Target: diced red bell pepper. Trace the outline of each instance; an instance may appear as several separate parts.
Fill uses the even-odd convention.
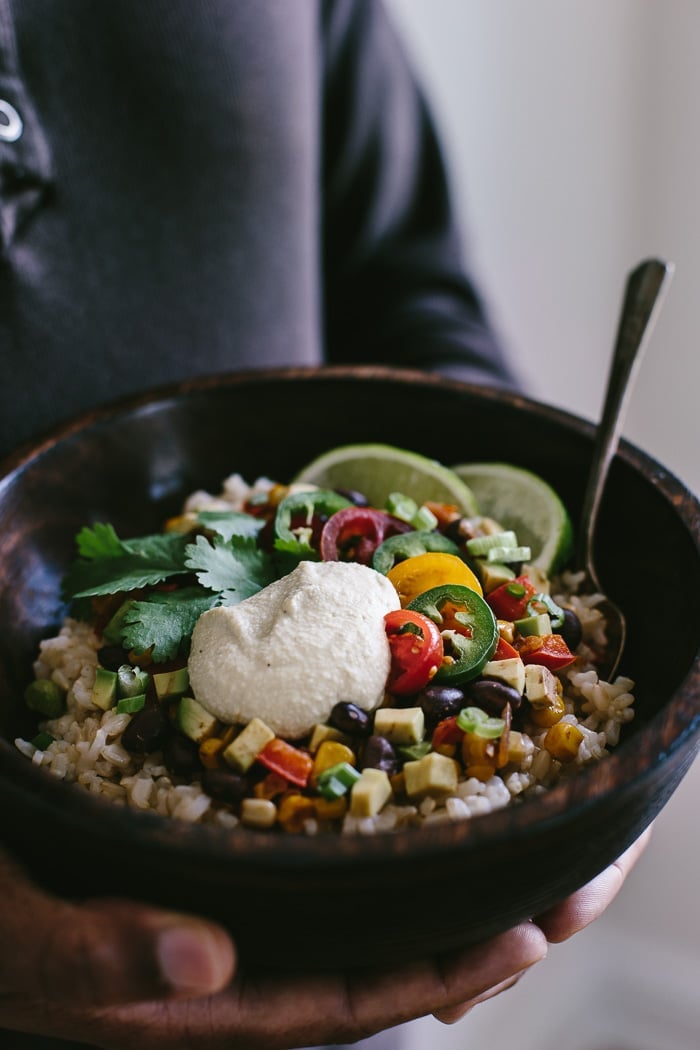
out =
[[[555,672],[569,665],[576,659],[561,635],[555,634],[536,636],[529,636],[523,639],[518,645],[519,655],[525,664],[540,664]]]
[[[457,720],[457,716],[451,716],[439,722],[434,731],[432,736],[431,743],[433,750],[439,752],[446,747],[450,750],[461,744],[464,732],[458,725]]]
[[[493,661],[499,661],[508,659],[519,658],[520,654],[518,650],[505,639],[500,637],[497,647],[491,659]]]
[[[265,747],[256,758],[266,768],[282,777],[290,783],[300,787],[306,787],[313,768],[313,759],[309,754],[279,738],[275,737]]]
[[[488,593],[485,599],[496,617],[503,620],[512,621],[523,618],[528,615],[527,604],[538,591],[528,576],[522,575],[501,585]]]

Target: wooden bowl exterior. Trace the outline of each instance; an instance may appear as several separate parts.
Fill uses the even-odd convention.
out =
[[[250,480],[263,473],[284,480],[319,452],[347,441],[380,441],[415,449],[442,461],[509,460],[536,471],[556,486],[577,521],[594,429],[580,419],[530,400],[415,373],[367,367],[244,373],[183,384],[93,413],[13,456],[0,481],[0,793],[7,839],[47,886],[72,895],[121,894],[210,915],[229,925],[248,966],[324,968],[339,944],[347,966],[383,965],[476,942],[551,906],[611,863],[661,810],[694,758],[700,737],[700,510],[697,500],[659,464],[624,441],[614,461],[603,508],[598,554],[603,584],[629,616],[629,642],[622,669],[637,681],[637,717],[613,756],[537,800],[463,823],[391,835],[304,838],[208,828],[129,811],[55,780],[27,762],[11,744],[16,735],[30,731],[21,697],[40,638],[54,631],[63,615],[59,579],[73,556],[75,532],[87,521],[110,521],[126,536],[152,531],[196,488],[216,489],[234,469]],[[283,958],[270,945],[290,946]]]

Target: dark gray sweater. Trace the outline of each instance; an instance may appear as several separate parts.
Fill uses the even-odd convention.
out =
[[[443,165],[428,112],[379,0],[196,0],[0,0],[0,170],[2,253],[0,265],[0,455],[47,426],[98,402],[193,374],[261,366],[331,362],[383,362],[447,370],[486,383],[508,382],[508,373],[467,273],[449,202]]]

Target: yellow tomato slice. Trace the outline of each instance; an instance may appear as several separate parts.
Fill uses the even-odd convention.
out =
[[[466,563],[456,555],[442,552],[428,552],[407,558],[393,566],[386,575],[397,591],[402,607],[406,606],[416,597],[429,589],[449,583],[463,585],[481,595],[483,594],[479,580]]]

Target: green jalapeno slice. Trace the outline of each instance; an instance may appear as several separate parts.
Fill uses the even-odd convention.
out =
[[[443,642],[445,657],[433,680],[458,685],[468,681],[480,674],[494,653],[499,639],[497,623],[493,613],[482,597],[474,591],[462,585],[444,584],[424,592],[416,597],[407,607],[431,618],[439,626]]]

